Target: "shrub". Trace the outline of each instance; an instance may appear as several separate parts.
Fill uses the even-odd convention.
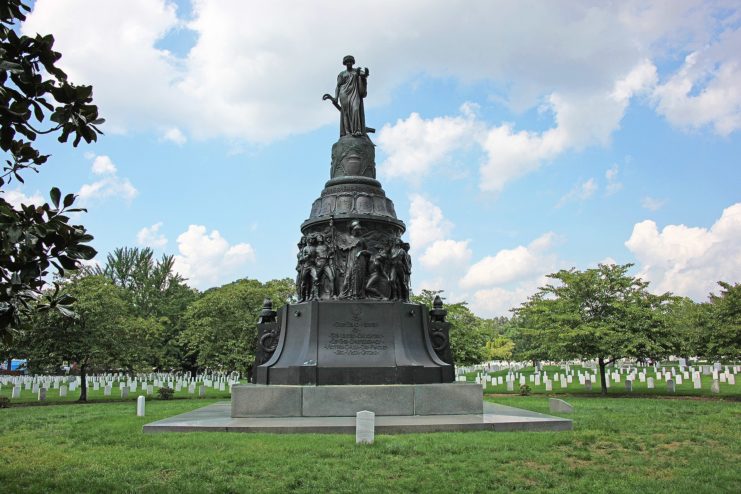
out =
[[[529,385],[525,384],[524,384],[520,386],[520,395],[525,396],[529,396],[531,392],[531,388]]]
[[[158,390],[158,395],[159,399],[166,400],[172,399],[173,395],[174,395],[174,391],[172,388],[166,387],[160,387]]]
[[[8,408],[10,405],[10,400],[8,397],[0,396],[0,408]]]

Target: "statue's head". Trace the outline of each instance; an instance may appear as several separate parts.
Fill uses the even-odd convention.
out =
[[[299,241],[298,244],[299,246],[303,246],[306,245],[306,236],[301,236]]]
[[[343,58],[342,64],[345,65],[351,64],[351,65],[355,64],[355,60],[353,56],[352,55],[348,55]]]
[[[322,234],[318,234],[316,237],[317,242],[321,244],[322,243],[324,242],[324,238]]]
[[[407,253],[410,249],[410,244],[406,242],[404,242],[402,243],[402,247]]]
[[[359,235],[361,231],[361,226],[359,220],[355,220],[351,222],[350,226],[350,230],[353,235]]]
[[[315,245],[317,242],[317,237],[312,235],[312,236],[309,237],[308,241],[310,245]]]

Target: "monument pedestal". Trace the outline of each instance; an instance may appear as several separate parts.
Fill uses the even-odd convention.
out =
[[[357,412],[365,410],[374,412],[378,416],[415,416],[483,414],[482,386],[472,383],[447,383],[442,384],[392,385],[342,385],[332,386],[236,385],[232,387],[231,414],[232,418],[257,417],[354,417]]]
[[[454,381],[454,367],[438,358],[430,338],[428,310],[424,305],[394,301],[353,300],[325,301],[285,305],[279,313],[280,334],[273,354],[266,362],[255,367],[255,383],[266,385],[310,385],[417,384],[449,383]]]

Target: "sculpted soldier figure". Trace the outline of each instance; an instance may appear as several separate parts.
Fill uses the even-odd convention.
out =
[[[301,276],[301,288],[300,301],[312,300],[317,298],[314,281],[317,279],[316,258],[316,249],[317,239],[314,235],[308,237],[307,244],[301,251],[300,262],[302,267]]]
[[[335,281],[334,259],[333,254],[324,241],[324,236],[320,234],[315,237],[317,243],[315,253],[316,277],[314,280],[314,288],[317,298],[323,298],[322,287],[325,283],[329,288],[328,296],[333,299],[337,299],[337,293]]]
[[[301,287],[302,283],[303,271],[302,254],[303,250],[306,245],[306,236],[301,236],[301,237],[297,245],[298,249],[296,271],[297,271],[296,280],[296,293],[299,301],[303,301],[302,289]]]
[[[411,257],[409,253],[410,248],[410,244],[406,242],[402,242],[402,248],[404,251],[404,259],[403,270],[404,278],[402,284],[402,300],[409,303],[411,291],[410,281],[411,283],[412,261]]]
[[[386,273],[385,265],[388,259],[388,254],[386,249],[381,249],[376,254],[371,257],[369,270],[370,272],[370,276],[365,287],[366,292],[372,294],[374,297],[386,300],[389,299],[378,288],[379,283],[383,281],[388,282],[388,277]]]
[[[390,252],[389,259],[389,274],[390,298],[393,300],[403,300],[404,296],[405,270],[404,266],[406,261],[406,253],[402,247],[402,239],[396,238]]]

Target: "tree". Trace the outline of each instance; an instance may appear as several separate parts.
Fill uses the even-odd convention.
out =
[[[737,283],[732,285],[726,282],[718,282],[722,289],[719,295],[710,294],[709,311],[710,321],[708,325],[710,330],[706,342],[706,356],[712,358],[738,358],[741,354],[741,284]]]
[[[99,276],[76,277],[62,287],[63,292],[76,299],[75,312],[72,316],[50,311],[36,314],[22,333],[22,344],[27,350],[29,359],[34,365],[45,364],[57,367],[64,361],[76,363],[79,368],[81,380],[81,392],[80,401],[87,401],[86,377],[89,371],[117,368],[129,361],[133,350],[141,343],[141,336],[131,329],[136,327],[128,318],[128,307],[122,290],[114,285],[106,278]]]
[[[236,370],[246,374],[251,370],[254,360],[257,319],[265,298],[271,298],[275,308],[290,300],[295,291],[295,281],[286,278],[281,280],[272,280],[265,283],[250,279],[244,279],[207,291],[187,308],[184,318],[184,330],[179,337],[200,368],[210,367],[222,370]]]
[[[159,324],[159,341],[153,343],[147,357],[148,364],[153,368],[166,369],[176,367],[181,368],[190,366],[185,360],[185,350],[178,337],[183,329],[182,319],[188,305],[199,297],[198,292],[185,284],[185,280],[174,270],[174,256],[163,255],[160,260],[155,260],[153,252],[149,247],[144,249],[123,247],[114,249],[107,257],[105,266],[93,268],[90,272],[108,277],[113,283],[122,288],[131,306],[132,314],[136,315],[142,323],[151,328]]]
[[[618,359],[628,357],[642,358],[663,356],[670,352],[671,346],[667,326],[667,308],[671,294],[653,295],[647,292],[648,283],[626,274],[632,265],[600,265],[596,268],[580,271],[575,269],[563,270],[547,276],[561,283],[546,285],[515,311],[521,328],[528,336],[533,347],[532,351],[553,359],[585,358],[598,360],[603,394],[607,392],[605,367]]]
[[[446,319],[451,325],[450,334],[450,344],[455,364],[460,366],[479,364],[487,359],[486,343],[491,335],[486,321],[478,317],[468,308],[466,301],[450,304],[445,304],[445,308],[448,312]],[[412,301],[431,307],[435,296],[440,295],[443,291],[422,290],[421,294],[412,296]]]
[[[15,31],[30,8],[18,0],[5,0],[0,5],[0,147],[7,157],[0,178],[0,191],[14,179],[23,182],[21,173],[28,170],[36,171],[50,156],[42,154],[32,145],[38,135],[54,133],[62,143],[72,137],[74,147],[82,140],[89,143],[97,140],[99,119],[97,107],[92,104],[92,86],[75,86],[69,82],[65,73],[54,65],[62,55],[53,50],[54,39],[52,35],[20,36]],[[78,269],[80,260],[90,260],[97,252],[87,244],[92,238],[81,225],[70,225],[67,213],[82,210],[73,208],[74,194],[63,196],[56,186],[50,193],[51,203],[40,206],[22,205],[17,209],[0,196],[0,338],[8,344],[15,330],[20,327],[22,317],[29,315],[32,307],[40,309],[58,308],[67,312],[73,298],[63,298],[59,290],[48,291],[46,302],[33,303],[42,291],[51,264],[61,276],[67,270]],[[54,126],[41,130],[36,128],[48,118]]]

